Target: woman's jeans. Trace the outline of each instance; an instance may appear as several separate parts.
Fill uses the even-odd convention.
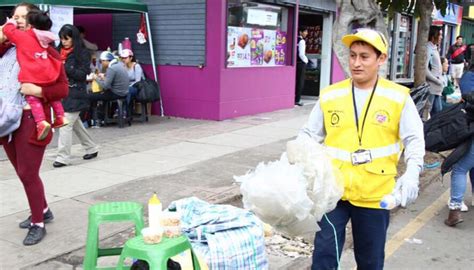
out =
[[[132,86],[129,86],[129,89],[128,94],[126,100],[127,105],[130,105],[131,101],[134,99],[137,94],[138,91],[136,87]]]
[[[451,199],[449,207],[450,209],[455,210],[460,209],[464,196],[466,188],[467,176],[468,172],[474,167],[474,140],[471,141],[471,146],[468,152],[458,162],[453,165],[453,169],[451,175]]]
[[[430,113],[431,115],[432,116],[442,111],[443,107],[442,100],[442,96],[441,96],[430,94],[428,100],[432,106]]]

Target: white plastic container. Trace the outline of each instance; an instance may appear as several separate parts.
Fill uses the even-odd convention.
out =
[[[146,227],[141,230],[141,233],[143,237],[143,241],[147,244],[156,244],[161,242],[163,235],[164,230],[160,227],[154,228],[150,227]]]
[[[160,223],[162,211],[162,205],[155,192],[154,194],[150,199],[148,205],[148,215],[149,227],[153,228],[157,228],[160,227]]]
[[[397,192],[398,193],[394,193],[386,195],[383,197],[380,203],[380,207],[383,209],[390,210],[400,205],[401,201],[401,194]]]

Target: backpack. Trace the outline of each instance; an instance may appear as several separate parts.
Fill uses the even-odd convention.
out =
[[[6,91],[1,94],[5,94],[4,96],[0,96],[0,137],[6,136],[12,133],[20,126],[22,114],[23,110],[22,97],[19,91]]]
[[[425,149],[432,152],[439,152],[453,149],[474,135],[474,103],[463,102],[448,108],[435,115],[427,121],[426,121],[424,125]]]

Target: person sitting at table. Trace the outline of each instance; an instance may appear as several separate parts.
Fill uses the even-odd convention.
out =
[[[136,95],[137,94],[137,90],[133,85],[137,82],[141,80],[144,74],[143,75],[143,70],[141,66],[137,62],[133,52],[129,49],[123,49],[120,54],[121,59],[125,66],[128,73],[129,81],[129,91],[127,97],[127,104],[129,104]]]
[[[93,78],[103,90],[101,92],[88,94],[88,99],[94,102],[97,101],[108,101],[126,98],[128,93],[129,83],[129,79],[127,71],[124,65],[117,60],[112,53],[108,51],[103,51],[100,55],[99,59],[102,66],[106,71],[104,75],[104,73],[94,74]],[[93,111],[92,116],[95,123],[98,120],[96,106],[92,106]]]

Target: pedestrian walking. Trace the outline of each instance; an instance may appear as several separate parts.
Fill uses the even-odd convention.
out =
[[[69,83],[69,94],[62,102],[66,112],[65,114],[66,118],[70,124],[60,129],[59,136],[57,156],[53,164],[54,167],[59,168],[70,164],[71,156],[71,150],[73,138],[73,133],[76,135],[85,151],[83,158],[87,160],[97,157],[99,148],[85,128],[80,117],[80,112],[86,110],[90,107],[90,102],[87,98],[87,76],[90,72],[90,54],[84,45],[77,28],[71,24],[66,24],[59,30],[60,44],[58,49],[65,68]]]
[[[451,76],[454,78],[456,86],[459,86],[459,82],[464,72],[464,68],[466,64],[466,53],[468,48],[467,45],[463,44],[463,36],[460,35],[456,37],[456,41],[448,50],[446,57],[451,63]]]
[[[303,106],[301,99],[302,92],[304,88],[305,78],[306,67],[308,63],[308,59],[305,53],[306,51],[306,44],[305,39],[308,34],[308,31],[306,27],[299,27],[299,34],[297,42],[297,61],[296,80],[295,103],[295,105],[299,106]]]
[[[52,139],[52,133],[48,132],[44,140],[38,140],[36,136],[36,125],[33,118],[30,105],[25,100],[20,127],[7,138],[0,138],[0,141],[24,188],[30,209],[31,215],[19,224],[20,228],[29,229],[23,241],[23,245],[34,245],[40,242],[46,235],[45,223],[52,221],[54,217],[47,204],[43,184],[39,174],[39,171],[46,147]],[[12,94],[17,94],[20,89],[23,94],[36,96],[41,98],[47,121],[49,121],[51,106],[47,101],[59,101],[67,95],[68,89],[68,84],[64,69],[61,64],[59,76],[55,83],[49,86],[39,86],[29,83],[20,84],[18,77],[20,70],[17,60],[16,48],[7,41],[1,30],[0,32],[0,96]],[[27,30],[26,17],[28,12],[34,10],[39,11],[37,6],[27,3],[21,3],[14,8],[13,15],[19,30]],[[47,54],[59,60],[60,56],[54,48],[47,47]]]
[[[405,207],[414,202],[418,195],[419,174],[423,167],[424,145],[423,126],[414,103],[409,94],[409,89],[378,76],[378,71],[387,59],[388,44],[383,34],[371,29],[355,29],[353,34],[345,35],[341,41],[350,49],[349,63],[351,78],[332,85],[322,90],[320,97],[312,111],[306,124],[298,136],[308,136],[325,145],[333,158],[333,165],[339,168],[344,178],[344,194],[334,210],[326,214],[318,224],[322,230],[316,233],[312,269],[338,269],[340,257],[344,243],[347,223],[351,219],[355,257],[358,269],[384,269],[384,251],[390,215],[389,210],[381,209],[380,204],[383,197],[389,194],[396,194],[400,201],[401,206]],[[404,156],[407,168],[404,174],[396,181],[398,159],[403,148],[405,149]]]
[[[9,19],[3,28],[3,32],[7,39],[15,45],[17,52],[17,57],[20,68],[20,72],[18,78],[21,83],[33,83],[40,86],[46,86],[55,84],[58,79],[61,68],[61,62],[57,59],[49,55],[46,50],[56,38],[54,34],[49,31],[53,23],[47,14],[39,10],[32,10],[27,13],[26,20],[26,30],[21,30],[17,28],[15,19]],[[26,100],[30,106],[33,117],[36,123],[37,135],[37,140],[44,140],[52,126],[46,121],[41,99],[37,97],[26,95]],[[54,113],[55,120],[53,124],[53,128],[60,128],[68,123],[64,116],[64,110],[60,101],[49,101]]]

